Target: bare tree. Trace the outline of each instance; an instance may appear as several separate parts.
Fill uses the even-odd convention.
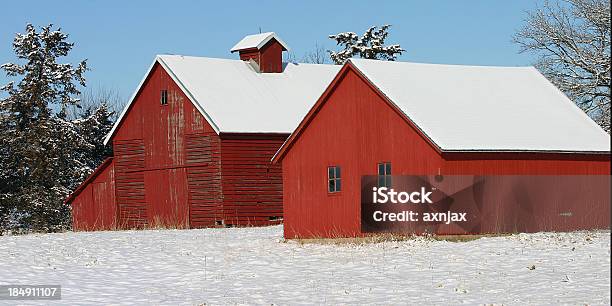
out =
[[[123,99],[119,93],[118,90],[100,86],[99,88],[93,89],[89,88],[81,93],[79,100],[79,104],[71,107],[69,114],[71,119],[74,119],[82,117],[87,113],[92,111],[98,108],[102,105],[104,105],[112,115],[110,119],[114,122],[118,117],[124,103]]]
[[[520,52],[530,52],[539,56],[536,66],[547,78],[568,95],[571,99],[597,122],[605,130],[610,134],[610,47],[610,0],[561,0],[554,2],[545,2],[543,6],[528,14],[525,26],[515,34],[513,41],[520,46]]]
[[[297,57],[293,51],[289,51],[285,53],[283,61],[285,62],[292,63],[297,63],[298,61]]]
[[[284,56],[284,62],[295,63],[301,62],[304,63],[321,64],[325,64],[329,63],[329,59],[328,59],[326,50],[320,44],[315,44],[314,49],[305,53],[301,60],[296,55],[293,51],[287,52]]]
[[[307,63],[320,64],[328,64],[329,62],[328,55],[325,49],[321,45],[317,44],[316,43],[314,49],[308,52],[304,55],[303,62]]]

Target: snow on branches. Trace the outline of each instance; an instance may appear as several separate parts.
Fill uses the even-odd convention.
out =
[[[80,86],[85,86],[84,72],[88,69],[85,60],[74,66],[68,63],[58,63],[59,59],[68,55],[74,44],[67,41],[68,35],[50,25],[41,28],[39,33],[33,25],[27,24],[25,33],[16,35],[13,42],[13,49],[17,57],[22,63],[7,63],[0,66],[7,76],[16,79],[1,87],[7,94],[6,98],[0,99],[0,146],[0,233],[4,230],[34,230],[53,231],[67,228],[70,224],[70,209],[63,201],[82,179],[91,172],[99,158],[102,136],[112,124],[108,119],[112,116],[104,106],[89,113],[81,119],[69,119],[67,106],[79,106]]]
[[[329,38],[335,40],[337,45],[341,46],[343,49],[339,51],[328,51],[332,60],[336,64],[343,64],[346,60],[355,56],[368,59],[387,60],[392,61],[396,60],[397,56],[402,54],[405,50],[401,48],[399,44],[385,46],[385,41],[389,34],[388,30],[391,25],[384,25],[380,27],[374,26],[370,27],[360,38],[355,32],[344,32],[329,36]]]
[[[598,123],[605,130],[610,133],[611,70],[610,19],[610,0],[567,0],[559,2],[545,2],[543,6],[528,14],[525,26],[516,33],[513,40],[521,47],[520,52],[530,52],[535,54],[539,57],[536,66],[540,71]]]

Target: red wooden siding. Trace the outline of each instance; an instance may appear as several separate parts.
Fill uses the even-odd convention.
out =
[[[239,54],[240,60],[247,61],[251,59],[258,63],[260,62],[259,57],[260,57],[260,53],[258,49],[254,48],[251,49],[241,50]]]
[[[272,39],[260,49],[261,55],[260,63],[259,63],[261,71],[267,73],[278,73],[282,72],[282,52],[283,48],[281,44],[274,39]]]
[[[186,138],[186,151],[187,177],[188,190],[189,194],[190,223],[192,227],[203,227],[219,225],[222,223],[222,197],[220,165],[220,145],[219,138],[216,134],[206,133],[199,134],[189,134]]]
[[[220,152],[218,136],[212,128],[182,91],[161,66],[156,64],[147,79],[127,115],[113,138],[115,148],[126,139],[141,139],[144,145],[144,166],[138,174],[143,177],[147,223],[151,226],[176,227],[196,227],[213,226],[220,218],[221,192],[220,187]],[[168,90],[168,105],[160,105],[160,95],[162,90]]]
[[[610,174],[610,157],[582,155],[568,158],[550,154],[514,154],[510,157],[504,153],[489,153],[482,155],[465,156],[458,153],[441,155],[432,144],[399,113],[387,104],[383,97],[368,83],[349,67],[338,78],[337,83],[328,89],[328,95],[318,102],[322,107],[316,110],[282,160],[284,196],[284,229],[286,238],[314,237],[360,236],[360,180],[362,175],[375,175],[378,162],[392,162],[394,175],[476,174]],[[340,166],[342,173],[342,191],[336,194],[327,194],[327,166]],[[609,226],[609,207],[600,212],[604,219],[594,221],[587,226],[601,226],[602,222]]]
[[[112,139],[115,154],[114,179],[116,206],[115,210],[91,211],[103,218],[118,216],[118,225],[123,228],[162,227],[192,228],[216,226],[236,226],[259,225],[278,223],[282,217],[282,183],[280,166],[270,164],[270,159],[286,138],[287,134],[250,134],[230,135],[222,140],[188,98],[160,65],[156,63]],[[168,105],[160,105],[161,90],[168,90]],[[87,203],[94,201],[83,196],[79,203]],[[78,210],[74,220],[85,218]],[[278,44],[275,40],[271,45]]]
[[[280,165],[274,165],[270,163],[270,159],[289,135],[285,134],[274,135],[266,134],[260,135],[224,134],[221,141],[222,153],[223,185],[223,217],[227,225],[265,225],[279,223],[282,219],[282,177]]]
[[[146,191],[147,219],[148,224],[152,227],[189,228],[189,210],[187,196],[187,187],[184,182],[186,174],[186,168],[171,168],[169,169],[149,170],[144,172],[145,187]]]
[[[282,55],[283,47],[276,39],[272,39],[267,43],[260,49],[253,48],[239,51],[240,59],[246,61],[252,59],[257,62],[260,68],[261,72],[268,73],[278,73],[282,72]]]
[[[133,139],[131,140],[118,140],[114,142],[114,146],[116,177],[115,181],[118,212],[119,225],[123,227],[133,228],[134,227],[143,227],[148,224],[147,215],[147,207],[145,197],[145,181],[144,177],[145,161],[145,151],[142,139]]]
[[[112,229],[116,227],[116,214],[114,178],[115,172],[112,158],[109,158],[97,169],[75,193],[72,202],[73,229],[79,231]]]

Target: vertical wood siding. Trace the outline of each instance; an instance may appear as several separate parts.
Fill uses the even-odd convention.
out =
[[[117,207],[115,214],[121,227],[126,228],[155,227],[190,228],[217,226],[238,226],[272,224],[280,222],[282,215],[282,183],[280,166],[270,166],[270,159],[288,135],[261,135],[228,139],[222,143],[219,136],[160,65],[155,65],[113,138],[115,154],[115,178],[114,182]],[[160,105],[161,90],[168,90],[168,105]],[[78,197],[78,203],[88,203],[93,201],[84,193]],[[79,211],[75,215],[75,225],[85,215]],[[92,214],[100,214],[93,207]]]
[[[251,59],[258,63],[261,72],[268,73],[278,73],[282,72],[282,55],[283,47],[277,40],[273,39],[267,43],[259,50],[255,48],[243,50],[239,51],[240,59],[244,61],[247,61]]]
[[[144,187],[146,195],[146,208],[148,224],[153,227],[175,227],[179,228],[213,226],[221,219],[220,169],[218,136],[183,92],[162,67],[156,64],[117,131],[113,139],[115,146],[125,139],[136,138],[142,139],[145,148],[144,155],[145,164],[141,174],[144,179]],[[160,105],[161,90],[167,90],[168,95],[167,105]]]
[[[112,159],[107,159],[101,166],[101,168],[96,170],[92,175],[80,189],[78,194],[72,201],[73,230],[78,231],[101,230],[107,230],[116,228],[117,222],[116,218],[117,212],[115,198],[114,167]]]
[[[370,86],[351,69],[347,69],[345,74],[340,76],[336,87],[331,89],[326,101],[282,160],[284,196],[284,229],[286,238],[314,237],[360,236],[360,180],[362,175],[376,175],[378,162],[392,162],[394,175],[481,174],[610,174],[609,156],[603,159],[596,157],[562,159],[555,156],[538,154],[534,156],[491,154],[474,158],[451,156],[444,157],[379,96]],[[342,191],[336,194],[327,194],[327,166],[340,166],[342,173]],[[601,215],[609,215],[609,207],[601,211]]]
[[[261,71],[265,73],[278,73],[282,72],[282,45],[273,39],[261,48],[260,63],[259,63]]]

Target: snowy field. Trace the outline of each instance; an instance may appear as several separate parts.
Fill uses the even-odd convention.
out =
[[[263,228],[90,232],[0,237],[0,284],[62,284],[62,300],[55,303],[80,305],[93,304],[186,305],[209,304],[480,304],[571,304],[610,305],[610,232],[550,233],[524,234],[462,242],[438,241],[420,238],[405,241],[350,245],[301,244],[296,242],[283,242],[281,226]]]

